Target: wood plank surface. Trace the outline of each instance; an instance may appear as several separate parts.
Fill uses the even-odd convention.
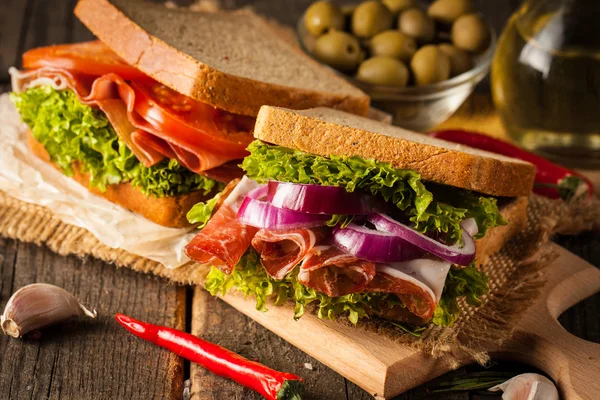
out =
[[[28,28],[22,38],[23,44],[21,51],[23,52],[36,47],[69,42],[71,37],[71,29],[73,18],[73,9],[75,1],[69,0],[28,0],[30,9],[27,24]]]
[[[3,361],[0,367],[0,398],[52,398],[79,399],[86,398],[115,399],[180,398],[184,375],[182,362],[166,352],[132,337],[113,323],[111,315],[119,310],[141,319],[183,327],[185,291],[163,282],[92,260],[59,257],[44,247],[23,244],[0,238],[0,307],[4,306],[10,294],[19,286],[44,279],[61,284],[78,295],[83,302],[98,308],[101,315],[97,321],[76,320],[46,331],[40,341],[27,340],[22,342],[4,337],[0,338],[0,353]],[[371,399],[366,392],[252,321],[221,301],[199,291],[194,298],[195,313],[191,323],[194,332],[274,367],[295,372],[307,379],[309,399]],[[1,0],[0,5],[0,82],[8,82],[7,67],[20,64],[20,53],[27,48],[54,43],[89,40],[94,37],[70,12],[76,0]],[[600,331],[597,313],[600,308],[600,296],[596,295],[569,309],[559,319],[568,331],[593,342],[600,343]],[[223,0],[218,3],[228,8],[251,6],[257,11],[292,27],[311,0]],[[190,372],[196,384],[192,388],[192,399],[259,398],[240,387],[192,366]],[[477,392],[436,395],[431,392],[439,381],[484,369],[477,366],[470,366],[453,372],[399,396],[396,400],[434,398],[455,400],[500,398],[496,395]],[[572,237],[559,237],[559,243],[597,266],[600,266],[600,236],[591,233]],[[478,7],[499,30],[520,0],[501,1],[477,0]],[[504,370],[516,373],[533,370],[528,366],[503,362],[494,364],[491,370]],[[473,103],[469,119],[476,115],[477,104]],[[305,361],[313,366],[313,371],[304,368]],[[488,89],[485,82],[479,87],[486,93]],[[192,0],[179,0],[189,4]],[[6,90],[1,84],[0,92]]]
[[[23,45],[24,35],[27,31],[28,27],[27,15],[29,0],[2,0],[0,3],[0,82],[4,83],[9,81],[8,67],[20,65],[20,53]]]
[[[163,280],[142,275],[126,269],[121,269],[90,258],[63,257],[50,252],[47,248],[0,238],[0,309],[3,309],[11,294],[22,286],[36,282],[55,284],[72,293],[86,306],[96,308],[99,316],[95,319],[76,319],[43,330],[39,339],[15,339],[4,335],[0,335],[0,353],[2,357],[0,368],[0,398],[13,399],[177,399],[181,398],[183,378],[183,361],[177,356],[131,336],[127,331],[114,322],[114,313],[121,312],[142,319],[179,328],[184,328],[185,308],[185,289],[168,284]]]
[[[217,298],[200,288],[195,288],[192,309],[192,333],[212,342],[217,343],[252,360],[256,360],[278,370],[291,372],[306,379],[306,399],[342,399],[346,397],[346,390],[344,378],[308,355]],[[209,373],[193,363],[190,371],[192,400],[235,399],[261,399],[261,396],[235,383]]]

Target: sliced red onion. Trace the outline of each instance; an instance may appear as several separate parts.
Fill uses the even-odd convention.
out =
[[[468,218],[461,222],[461,227],[472,237],[474,237],[478,232],[478,227],[476,222],[474,218]]]
[[[379,229],[394,235],[434,255],[458,265],[468,265],[475,259],[475,244],[471,235],[463,227],[462,236],[463,246],[453,245],[451,246],[445,245],[395,220],[384,214],[377,213],[371,215],[366,219]],[[472,228],[470,221],[467,227]]]
[[[416,258],[423,254],[423,251],[400,237],[391,233],[372,229],[352,223],[345,228],[336,227],[333,232],[333,239],[335,244],[342,249],[358,258],[375,262],[397,262],[404,261]]]
[[[375,212],[380,212],[384,210],[385,203],[375,197],[365,193],[355,192],[347,192],[345,188],[333,186],[325,186],[310,184],[299,184],[274,181],[269,181],[268,186],[268,199],[270,203],[276,207],[312,214],[324,214],[363,215]]]
[[[237,218],[241,223],[258,228],[277,230],[304,228],[310,228],[324,225],[332,217],[329,215],[322,215],[308,214],[284,209],[276,207],[261,199],[266,198],[268,189],[266,184],[249,192],[244,199],[237,213]]]
[[[247,194],[254,190],[265,186],[260,184],[244,175],[241,179],[229,194],[223,202],[223,206],[228,206],[237,213],[243,201]]]

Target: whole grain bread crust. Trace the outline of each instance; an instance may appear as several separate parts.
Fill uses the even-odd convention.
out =
[[[268,37],[272,47],[287,52],[288,56],[294,58],[291,62],[307,70],[314,70],[321,81],[327,80],[330,91],[315,88],[317,82],[308,82],[302,87],[267,82],[224,72],[190,56],[157,37],[150,35],[109,0],[80,0],[75,9],[76,16],[101,40],[127,62],[158,81],[184,95],[213,106],[233,113],[251,116],[256,116],[261,106],[266,104],[298,109],[322,106],[335,108],[359,115],[366,115],[369,108],[369,97],[304,54],[278,37],[264,21],[254,14],[247,11],[229,12],[230,15],[237,15],[247,28],[261,30],[261,36]],[[287,68],[284,66],[274,66],[266,59],[263,64],[276,68]],[[157,4],[141,3],[141,7],[154,8]],[[227,35],[233,32],[221,32],[223,42],[227,40]],[[182,12],[163,8],[162,13]],[[173,26],[173,32],[177,31],[179,27]],[[196,46],[204,46],[200,41]]]
[[[535,167],[529,163],[429,137],[424,135],[331,109],[320,108],[298,111],[264,105],[259,113],[253,135],[263,141],[327,157],[332,155],[345,156],[357,156],[389,163],[395,168],[410,169],[420,173],[423,179],[460,188],[471,190],[489,195],[510,197],[527,196],[531,193],[536,171]]]
[[[191,226],[186,218],[187,212],[197,203],[213,197],[215,193],[204,195],[202,191],[196,191],[188,194],[162,198],[148,197],[129,183],[124,183],[108,185],[105,192],[89,186],[89,174],[81,172],[78,164],[74,162],[73,167],[74,173],[71,177],[91,192],[142,216],[151,221],[166,227],[181,228]],[[36,140],[30,132],[28,138],[28,145],[31,151],[39,158],[51,164],[49,155],[43,145]]]

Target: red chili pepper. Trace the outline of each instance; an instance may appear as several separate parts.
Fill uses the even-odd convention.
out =
[[[233,380],[244,386],[254,390],[269,400],[300,400],[303,389],[303,379],[293,374],[276,371],[256,362],[251,361],[233,352],[215,344],[208,342],[193,335],[171,328],[151,324],[139,321],[122,314],[117,314],[116,319],[120,324],[136,336],[169,350],[180,356],[198,364],[216,374]]]
[[[479,149],[527,161],[535,165],[537,169],[533,191],[545,197],[569,199],[576,195],[582,194],[581,188],[591,197],[594,192],[593,184],[584,175],[556,164],[542,157],[522,149],[510,143],[479,133],[460,130],[445,130],[428,133],[433,137]]]

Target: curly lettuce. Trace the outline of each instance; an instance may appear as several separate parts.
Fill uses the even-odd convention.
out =
[[[131,151],[118,137],[105,115],[101,112],[81,103],[73,92],[68,90],[59,91],[49,86],[40,86],[18,93],[11,93],[11,98],[18,110],[23,121],[27,124],[36,140],[42,144],[49,154],[52,161],[68,176],[73,176],[73,163],[78,162],[83,172],[90,174],[90,186],[105,192],[107,185],[128,182],[138,188],[147,196],[162,197],[178,195],[200,190],[206,194],[223,185],[213,180],[193,173],[182,166],[175,160],[165,160],[149,168],[143,166]]]
[[[442,295],[434,314],[432,322],[436,325],[446,327],[452,326],[460,315],[461,311],[458,299],[464,297],[469,305],[474,306],[480,306],[482,303],[482,296],[488,292],[489,288],[488,278],[486,274],[476,268],[475,263],[472,263],[468,266],[461,269],[451,269],[448,274]]]
[[[242,166],[248,176],[259,182],[275,180],[297,183],[326,185],[343,187],[349,192],[361,190],[383,197],[385,201],[393,204],[407,215],[420,232],[437,232],[444,235],[447,241],[453,243],[461,240],[461,231],[460,222],[471,216],[475,218],[480,232],[477,236],[483,236],[487,230],[506,223],[500,214],[495,198],[480,196],[466,190],[451,188],[458,199],[453,205],[437,200],[434,192],[427,189],[419,174],[413,170],[395,169],[390,164],[356,156],[350,157],[342,157],[334,155],[328,158],[279,146],[269,145],[259,141],[253,141],[248,148],[251,154],[244,159]]]
[[[192,224],[198,224],[197,228],[202,229],[210,219],[213,213],[215,207],[222,195],[222,192],[219,192],[211,199],[204,202],[200,202],[195,204],[186,215],[188,222]]]
[[[267,312],[267,299],[272,299],[274,305],[278,306],[290,301],[294,303],[294,318],[298,319],[303,316],[308,305],[312,303],[316,305],[318,318],[333,320],[341,316],[346,316],[351,323],[357,324],[360,319],[376,315],[383,304],[390,308],[403,305],[397,296],[389,293],[357,293],[335,297],[331,297],[303,285],[297,280],[297,268],[280,281],[270,277],[260,263],[258,253],[251,248],[243,257],[229,276],[214,267],[211,268],[204,286],[213,296],[219,294],[224,295],[233,288],[248,296],[254,296],[256,303],[256,309],[262,312]],[[468,304],[476,306],[481,304],[481,297],[488,291],[488,277],[472,264],[464,269],[452,269],[449,273],[441,299],[434,313],[433,324],[445,327],[452,326],[460,314],[459,297],[465,297]],[[414,335],[423,329],[416,327],[393,323]]]
[[[338,226],[341,228],[346,228],[354,219],[354,215],[333,214],[331,217],[326,223],[327,226],[333,227]]]
[[[213,266],[207,277],[204,288],[214,295],[224,295],[233,288],[241,292],[246,296],[254,296],[256,300],[256,309],[260,311],[267,311],[267,299],[272,298],[276,306],[284,304],[290,300],[294,303],[294,318],[298,319],[303,316],[309,304],[314,303],[317,308],[317,314],[319,318],[333,320],[342,315],[355,324],[362,318],[367,317],[382,304],[392,307],[402,304],[397,297],[386,293],[356,293],[343,296],[331,297],[303,285],[297,279],[298,269],[294,270],[281,280],[276,280],[268,275],[260,263],[259,255],[251,248],[244,256],[229,276]]]

